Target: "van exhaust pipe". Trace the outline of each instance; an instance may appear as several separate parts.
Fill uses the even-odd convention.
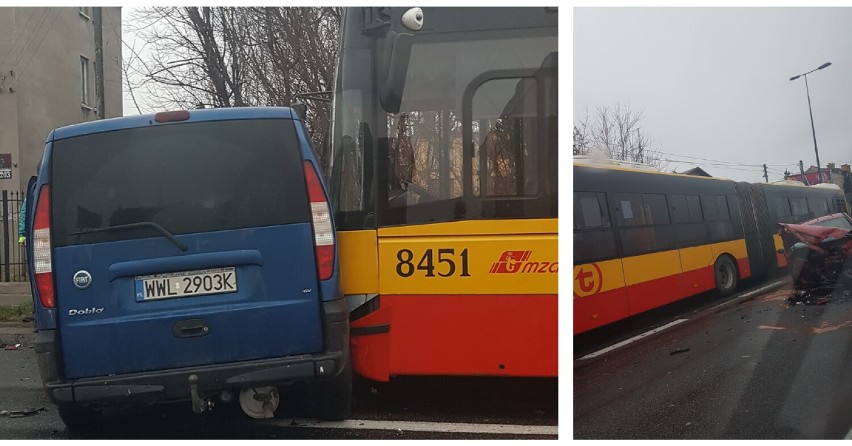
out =
[[[249,388],[243,389],[239,396],[240,406],[244,413],[253,418],[258,419],[265,419],[274,417],[274,412],[278,407],[280,399],[277,387],[273,386],[263,386],[265,387]]]

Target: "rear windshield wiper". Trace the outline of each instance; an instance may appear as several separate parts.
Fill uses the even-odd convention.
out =
[[[69,233],[69,235],[77,235],[111,231],[116,230],[143,228],[151,228],[155,229],[162,234],[183,251],[188,251],[188,246],[177,239],[173,234],[157,223],[151,222],[138,222],[136,223],[125,224],[98,228],[87,228],[77,231]]]

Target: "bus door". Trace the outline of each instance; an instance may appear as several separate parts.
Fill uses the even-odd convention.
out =
[[[622,260],[618,258],[614,233],[609,215],[606,194],[602,192],[574,192],[574,266],[572,274],[573,282],[574,334],[584,332],[625,318],[630,315],[626,294]]]
[[[640,193],[614,193],[610,204],[613,216],[619,228],[618,234],[622,251],[622,259],[628,306],[631,314],[637,314],[677,300],[684,296],[680,254],[676,248],[672,225],[669,216],[666,196],[662,194]]]

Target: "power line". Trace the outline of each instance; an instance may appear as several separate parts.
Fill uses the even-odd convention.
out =
[[[19,70],[21,74],[25,71],[29,64],[34,58],[40,48],[41,44],[42,44],[46,37],[50,32],[53,24],[62,12],[62,9],[57,8],[57,11],[47,28],[37,46],[30,56],[23,68]]]
[[[747,166],[743,167],[731,166],[726,165],[722,166],[714,166],[719,167],[726,169],[743,171],[756,172],[763,172],[763,168],[748,168]],[[683,161],[674,160],[670,159],[665,159],[665,158],[661,160],[663,161],[679,163],[683,163]]]
[[[45,8],[44,12],[38,20],[37,18],[38,23],[34,25],[33,30],[30,34],[26,39],[20,50],[13,63],[12,62],[13,67],[17,67],[18,64],[23,57],[26,52],[26,48],[31,44],[33,38],[39,31],[44,23],[45,23],[50,12],[50,8]]]
[[[739,163],[720,160],[705,158],[682,155],[666,152],[661,152],[659,153],[677,157],[693,159],[733,165],[740,166],[745,166],[760,167],[762,170],[763,164],[755,164]],[[791,164],[767,164],[767,166],[784,167],[795,166],[799,165],[796,163]],[[686,163],[689,161],[679,161]]]
[[[3,58],[2,63],[0,63],[0,67],[5,66],[8,57],[11,53],[15,46],[19,38],[22,33],[16,33],[15,39],[14,39],[7,52]],[[24,30],[26,30],[28,25],[38,8],[33,8],[31,13],[23,27]]]

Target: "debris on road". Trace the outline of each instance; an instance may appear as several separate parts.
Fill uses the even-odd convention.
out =
[[[784,330],[787,328],[785,327],[777,326],[765,325],[761,325],[757,327],[759,328],[758,329],[780,330]]]
[[[5,350],[7,350],[11,351],[20,349],[22,346],[22,344],[9,344],[4,347]]]
[[[686,348],[684,349],[680,349],[670,352],[670,355],[674,355],[682,353],[689,352],[690,350],[690,348]]]
[[[4,410],[0,411],[0,416],[7,416],[10,418],[21,418],[31,416],[47,410],[46,407],[41,407],[39,408],[26,408],[22,410],[14,410],[10,411],[8,410]]]

